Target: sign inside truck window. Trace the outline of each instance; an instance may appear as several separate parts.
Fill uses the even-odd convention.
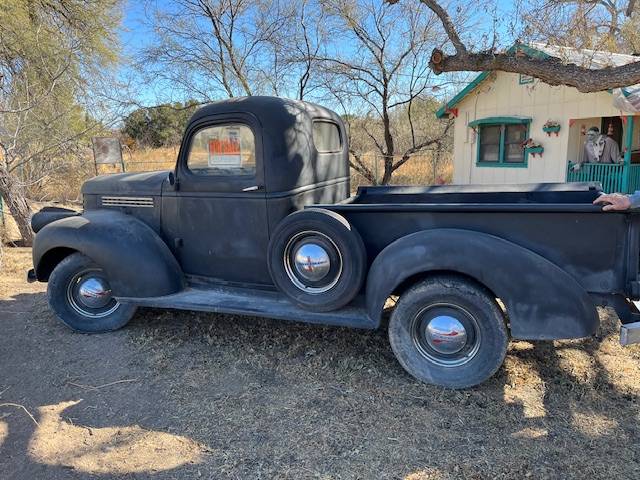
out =
[[[192,138],[188,158],[188,167],[193,173],[201,175],[254,175],[256,167],[255,152],[255,143],[253,133],[248,126],[240,124],[229,124],[208,127],[198,131]]]
[[[209,152],[208,165],[211,167],[234,167],[239,168],[241,165],[241,151],[240,132],[239,127],[225,127],[213,129],[209,138]]]

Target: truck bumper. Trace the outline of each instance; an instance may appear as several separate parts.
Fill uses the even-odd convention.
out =
[[[633,344],[640,343],[640,321],[632,323],[623,324],[620,329],[620,344],[624,346]]]

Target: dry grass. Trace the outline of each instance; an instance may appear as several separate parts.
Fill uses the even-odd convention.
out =
[[[433,158],[431,154],[413,155],[411,159],[394,172],[391,181],[391,185],[427,185],[448,184],[452,182],[453,178],[453,163],[451,155],[445,154],[438,163],[434,172]],[[384,169],[382,157],[371,155],[365,155],[362,160],[369,168],[372,172],[377,173],[377,177],[381,179]],[[370,183],[361,175],[353,169],[351,169],[351,176],[352,190],[362,185],[369,185]]]
[[[617,320],[610,310],[600,310],[602,325],[597,337],[578,341],[538,342],[512,341],[504,367],[484,385],[465,391],[449,391],[415,382],[399,366],[391,352],[384,329],[372,332],[283,322],[239,316],[142,309],[124,330],[104,335],[78,336],[61,327],[45,305],[42,284],[26,285],[22,279],[31,259],[27,249],[9,249],[7,266],[0,281],[0,310],[18,312],[4,320],[0,343],[0,391],[11,385],[2,401],[19,400],[32,410],[83,396],[85,402],[68,410],[66,424],[105,428],[117,425],[128,433],[131,425],[179,436],[184,442],[194,442],[207,452],[195,464],[155,474],[154,478],[413,479],[511,479],[532,478],[585,479],[640,478],[640,460],[636,451],[640,441],[640,347],[622,348],[617,341]],[[139,462],[127,464],[126,449],[107,455],[108,462],[97,467],[90,462],[98,461],[90,435],[74,430],[86,442],[80,450],[67,449],[65,439],[45,430],[39,438],[59,445],[44,457],[30,454],[26,444],[14,441],[20,429],[35,429],[29,419],[14,415],[2,419],[6,450],[0,450],[0,466],[9,478],[61,478],[66,470],[53,470],[37,465],[28,470],[33,461],[116,474],[139,471]],[[95,390],[80,390],[68,384],[97,385],[132,376],[141,381]]]
[[[432,157],[429,153],[423,155],[415,155],[395,172],[391,183],[395,185],[423,185],[451,183],[453,176],[453,163],[450,155],[444,155],[434,173]],[[174,168],[178,153],[179,146],[154,149],[143,149],[132,151],[125,156],[126,171],[141,171],[170,169]],[[382,176],[383,168],[383,162],[381,158],[374,155],[365,155],[363,161],[373,172],[377,171],[378,176]],[[366,179],[352,169],[352,185],[354,189],[361,185],[368,185]],[[114,173],[120,169],[113,168]]]
[[[2,245],[7,244],[11,244],[19,241],[21,237],[17,226],[6,205],[3,205],[2,214],[0,224],[0,242]],[[79,210],[83,207],[80,202],[41,202],[31,201],[30,203],[31,211],[34,213],[47,206],[52,206],[66,208],[74,210]]]
[[[133,172],[140,171],[157,170],[174,169],[179,151],[179,146],[175,146],[153,149],[140,149],[127,152],[124,156],[126,169]]]
[[[453,167],[451,155],[444,155],[434,174],[431,154],[413,156],[411,160],[404,164],[395,172],[391,183],[395,185],[423,185],[451,183],[453,175]],[[179,146],[154,149],[140,149],[125,154],[125,166],[127,171],[141,171],[170,169],[174,168],[178,153]],[[380,177],[383,171],[382,159],[373,155],[365,155],[363,161],[370,167],[372,171],[376,171],[375,163],[377,163],[377,172]],[[354,187],[367,184],[366,180],[359,174],[352,169],[352,183]],[[120,167],[115,167],[109,170],[107,166],[101,166],[101,173],[114,172],[120,171]]]

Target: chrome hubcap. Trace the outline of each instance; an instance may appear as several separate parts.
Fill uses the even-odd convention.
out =
[[[107,283],[104,279],[97,277],[88,277],[82,281],[78,288],[78,300],[87,307],[97,309],[104,307],[109,303],[112,297],[111,290]]]
[[[467,339],[467,334],[464,325],[454,317],[446,315],[441,315],[435,317],[428,322],[426,329],[425,335],[427,343],[437,352],[444,354],[453,354],[462,350],[466,343]]]
[[[465,309],[457,305],[445,303],[439,303],[430,305],[420,310],[415,316],[412,322],[411,331],[414,345],[421,355],[434,364],[446,367],[455,367],[465,364],[475,356],[480,348],[481,338],[480,330],[477,321],[472,314]]]
[[[113,297],[110,286],[103,273],[100,269],[93,268],[82,271],[76,274],[68,284],[67,293],[67,300],[72,309],[82,316],[89,318],[101,318],[109,315],[115,311],[119,306],[119,302]]]
[[[283,259],[285,271],[292,284],[306,293],[319,294],[328,291],[337,284],[342,274],[343,263],[340,251],[334,242],[325,234],[315,231],[304,231],[293,235],[284,248]]]
[[[315,243],[307,243],[300,247],[295,253],[295,260],[294,260],[296,271],[304,278],[311,281],[318,281],[324,278],[329,272],[331,265],[330,259],[326,249]]]

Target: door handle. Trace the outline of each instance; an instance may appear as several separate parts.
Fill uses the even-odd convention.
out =
[[[256,185],[254,186],[247,187],[243,189],[242,188],[242,192],[248,192],[260,190],[262,187],[263,186]]]

